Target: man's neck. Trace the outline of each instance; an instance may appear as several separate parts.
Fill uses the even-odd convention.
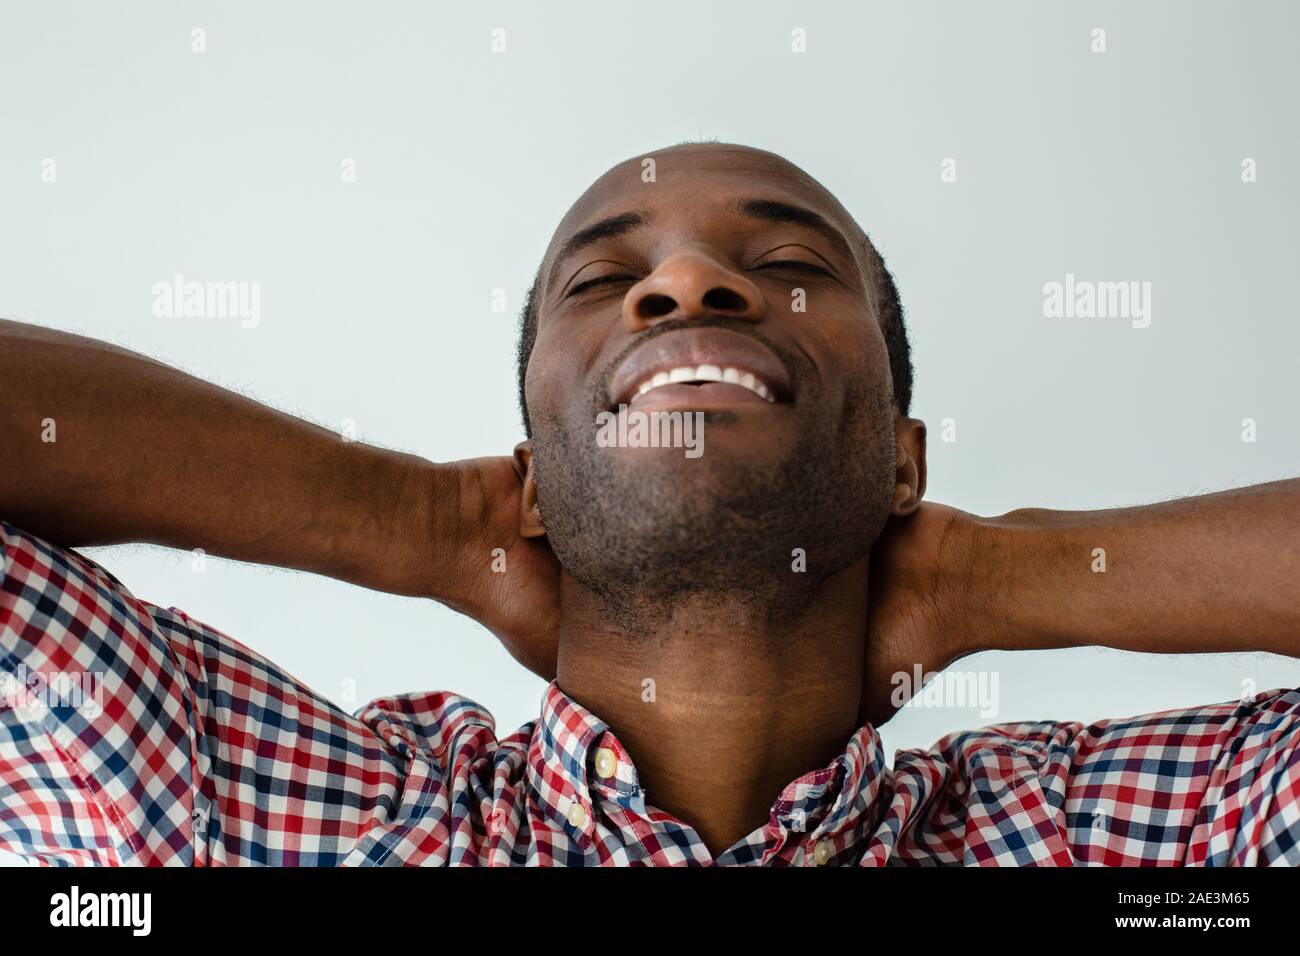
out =
[[[772,805],[784,786],[805,772],[826,766],[842,751],[858,724],[864,666],[867,600],[867,559],[826,581],[802,614],[777,628],[764,623],[745,600],[693,600],[676,606],[669,619],[652,633],[631,635],[612,624],[597,599],[570,578],[564,582],[564,609],[557,678],[560,688],[610,726],[631,755],[649,804],[692,825],[715,856],[766,822]]]

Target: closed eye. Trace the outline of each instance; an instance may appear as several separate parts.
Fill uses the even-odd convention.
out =
[[[571,287],[566,297],[572,296],[599,286],[619,282],[633,282],[637,281],[636,277],[625,274],[608,274],[581,281]]]
[[[780,269],[805,272],[829,277],[833,274],[827,269],[812,263],[796,260],[776,260],[762,263],[754,267],[755,271]]]

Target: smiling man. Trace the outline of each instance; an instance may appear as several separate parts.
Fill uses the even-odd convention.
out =
[[[898,293],[881,257],[846,210],[809,175],[769,152],[712,143],[665,150],[612,167],[570,209],[551,240],[524,313],[519,388],[528,438],[512,456],[441,465],[349,442],[118,348],[13,323],[3,324],[0,501],[4,546],[0,596],[0,675],[34,675],[0,698],[0,845],[43,862],[238,864],[1240,864],[1300,862],[1300,692],[1275,691],[1201,708],[1092,724],[1036,720],[958,734],[887,763],[874,725],[889,717],[894,674],[934,670],[971,651],[1099,644],[1145,651],[1300,650],[1300,490],[1294,480],[1142,508],[1089,513],[1023,511],[987,520],[923,501],[925,426],[910,416],[912,373]],[[501,740],[477,703],[444,691],[383,698],[350,717],[238,642],[176,612],[142,601],[71,547],[139,540],[317,572],[394,593],[431,596],[483,623],[529,668],[550,679],[537,720]],[[701,415],[706,453],[597,439],[602,419],[652,413]],[[101,674],[104,704],[72,706],[53,692],[58,674]],[[1096,546],[1110,554],[1107,576],[1087,570]]]

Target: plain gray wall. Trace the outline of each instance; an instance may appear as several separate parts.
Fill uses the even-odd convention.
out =
[[[685,139],[716,138],[769,148],[799,163],[836,193],[878,242],[901,286],[916,354],[916,413],[931,423],[929,496],[986,515],[1022,506],[1085,508],[1143,503],[1300,473],[1297,306],[1297,6],[1280,3],[694,3],[44,3],[0,6],[0,315],[88,334],[128,346],[333,428],[352,418],[363,439],[444,460],[507,451],[523,436],[515,404],[515,312],[554,226],[573,198],[614,161]],[[178,607],[245,642],[349,709],[378,694],[452,688],[487,704],[504,734],[535,715],[543,684],[517,667],[484,630],[430,602],[384,596],[317,577],[216,561],[196,575],[188,554],[126,547],[95,554],[141,598]],[[1261,655],[1158,657],[1089,650],[983,655],[959,664],[1000,674],[1000,720],[1118,716],[1238,697],[1243,678],[1267,687],[1300,684],[1300,663]],[[261,324],[153,317],[151,286],[180,272],[191,278],[260,282]],[[1044,318],[1042,287],[1065,277],[1152,283],[1152,322]],[[970,710],[906,710],[882,731],[889,747],[925,746],[946,731],[988,722]],[[1241,441],[1241,420],[1257,420],[1257,442]],[[957,441],[938,440],[943,419],[956,420]],[[506,289],[509,312],[491,310],[495,288]],[[941,163],[956,159],[957,182],[941,182]],[[342,182],[343,159],[356,160],[357,182]],[[1257,182],[1242,182],[1243,159],[1255,159]],[[192,51],[193,29],[206,30],[206,53]],[[1094,28],[1106,30],[1106,52],[1092,52]],[[505,52],[492,52],[493,29],[505,29]],[[793,30],[805,30],[806,52],[792,51]]]

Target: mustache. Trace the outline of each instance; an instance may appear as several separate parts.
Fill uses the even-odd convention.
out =
[[[596,412],[603,409],[613,378],[628,356],[634,351],[657,337],[675,332],[714,328],[731,331],[751,338],[768,348],[783,364],[789,376],[791,385],[797,395],[802,376],[807,366],[804,360],[785,348],[778,345],[755,328],[752,322],[725,316],[719,316],[703,319],[688,319],[666,320],[639,334],[603,367],[597,378],[597,386],[594,392],[593,407]]]

